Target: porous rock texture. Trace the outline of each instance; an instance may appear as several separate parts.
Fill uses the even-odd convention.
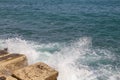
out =
[[[28,64],[26,56],[21,54],[11,54],[7,52],[7,48],[3,49],[5,50],[0,50],[0,80],[57,80],[58,72],[54,69],[48,66],[48,65],[41,62],[28,66]]]
[[[25,56],[21,54],[7,54],[2,56],[1,54],[0,59],[0,73],[7,75],[11,75],[13,71],[14,72],[16,70],[20,69],[28,65],[26,56]]]
[[[15,77],[3,75],[0,73],[0,80],[19,80],[15,78],[13,78]]]
[[[17,78],[17,79],[24,80],[57,80],[58,72],[54,69],[43,63],[39,62],[39,63],[34,64],[24,68],[17,70],[13,73],[13,76]]]

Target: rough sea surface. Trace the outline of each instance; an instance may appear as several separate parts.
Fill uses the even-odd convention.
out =
[[[59,71],[59,75],[58,80],[120,80],[120,0],[0,0],[0,49],[7,47],[11,53],[18,53],[25,54],[28,58],[30,64],[41,61],[46,63],[53,67]]]

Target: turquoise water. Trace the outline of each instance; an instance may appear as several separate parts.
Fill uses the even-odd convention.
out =
[[[10,52],[19,53],[24,53],[29,59],[29,63],[34,63],[39,61],[43,61],[52,66],[60,72],[60,77],[59,75],[58,80],[120,80],[120,35],[120,0],[0,0],[0,48],[8,47]]]

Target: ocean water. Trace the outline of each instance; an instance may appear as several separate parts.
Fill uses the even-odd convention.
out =
[[[0,0],[0,50],[7,47],[11,53],[18,53],[25,54],[28,58],[30,64],[35,63],[40,61],[44,62],[48,64],[54,68],[59,71],[59,75],[58,80],[120,80],[120,0]]]

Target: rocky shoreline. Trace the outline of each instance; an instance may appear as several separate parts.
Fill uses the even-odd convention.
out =
[[[26,56],[22,54],[11,54],[7,52],[7,49],[3,49],[5,50],[0,50],[0,80],[57,80],[58,75],[58,71],[57,71],[51,67],[44,63],[40,62],[30,65],[28,65],[28,62]]]

